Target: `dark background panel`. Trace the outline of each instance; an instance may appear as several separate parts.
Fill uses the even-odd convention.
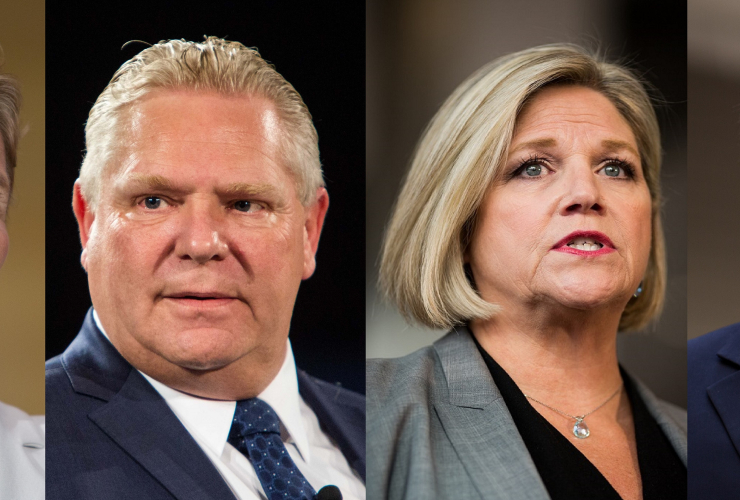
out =
[[[689,126],[689,199],[688,282],[689,286],[688,335],[690,339],[740,320],[738,301],[740,297],[740,260],[737,255],[740,244],[740,232],[738,228],[738,200],[740,196],[740,160],[738,154],[740,141],[740,2],[728,0],[688,0],[688,42]]]
[[[165,39],[202,40],[204,35],[220,36],[256,48],[301,94],[313,116],[320,140],[321,157],[331,202],[319,248],[316,274],[301,286],[293,318],[291,338],[298,366],[318,377],[364,392],[365,337],[364,333],[365,171],[365,10],[363,2],[141,2],[66,2],[50,0],[47,4],[47,138],[47,195],[46,358],[59,354],[75,336],[90,305],[86,276],[79,262],[81,248],[71,206],[72,187],[79,171],[84,149],[84,126],[89,110],[118,67],[145,47],[141,44],[122,45],[133,39],[153,43]]]
[[[377,261],[382,235],[415,145],[427,123],[448,95],[471,73],[497,57],[537,45],[568,41],[597,49],[611,60],[624,62],[657,88],[656,99],[664,150],[662,184],[665,201],[663,213],[668,255],[668,285],[665,310],[659,321],[644,333],[619,335],[618,346],[620,361],[662,398],[686,406],[686,348],[687,208],[686,130],[687,108],[687,10],[686,1],[645,0],[522,0],[515,2],[479,0],[376,0],[368,3],[367,240],[366,269],[367,297],[367,352],[370,357],[397,357],[429,344],[444,333],[406,324],[393,307],[383,302],[375,286],[377,279]]]

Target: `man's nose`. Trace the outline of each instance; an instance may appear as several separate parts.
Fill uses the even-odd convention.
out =
[[[560,211],[562,215],[594,212],[602,214],[605,208],[598,175],[593,169],[591,165],[582,160],[566,170],[566,174],[563,178],[562,188],[564,192],[561,202]]]
[[[213,260],[222,260],[228,252],[228,246],[225,239],[224,216],[220,211],[218,206],[213,206],[206,203],[194,203],[190,206],[185,208],[182,213],[181,230],[176,246],[176,253],[181,259],[194,261],[200,264]]]

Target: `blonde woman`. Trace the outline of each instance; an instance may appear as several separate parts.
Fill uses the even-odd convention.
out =
[[[45,494],[44,481],[44,470],[45,462],[43,417],[30,417],[19,409],[0,403],[0,499],[43,499]],[[0,268],[4,262],[8,252],[9,241],[6,223],[9,202],[12,191],[19,133],[18,124],[20,100],[20,92],[16,83],[10,76],[0,74]]]
[[[654,111],[644,85],[627,69],[606,63],[573,45],[551,45],[526,50],[489,63],[459,86],[433,118],[419,144],[388,228],[381,257],[381,284],[404,315],[422,324],[452,330],[434,345],[399,359],[369,361],[367,375],[368,417],[368,498],[554,498],[681,498],[686,496],[686,412],[662,401],[620,368],[616,353],[616,332],[642,328],[661,311],[665,284],[665,252],[660,216],[660,135]]]

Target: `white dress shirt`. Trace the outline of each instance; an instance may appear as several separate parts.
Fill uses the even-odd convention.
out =
[[[43,416],[30,416],[17,408],[0,403],[0,499],[44,500],[45,494],[45,428]]]
[[[258,397],[270,405],[280,419],[281,437],[294,463],[316,491],[326,485],[333,484],[339,488],[345,500],[361,500],[365,498],[365,487],[361,479],[351,468],[336,444],[321,430],[316,415],[300,396],[292,348],[288,340],[285,359],[279,373]],[[214,465],[239,500],[267,499],[251,462],[227,441],[236,408],[236,402],[203,399],[173,389],[141,373],[158,392]],[[94,318],[99,329],[106,335],[94,310]]]

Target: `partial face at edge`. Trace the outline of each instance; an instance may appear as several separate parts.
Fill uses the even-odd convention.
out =
[[[9,247],[9,239],[6,225],[7,213],[10,200],[10,186],[5,157],[4,146],[0,140],[0,266],[1,268],[7,256]]]
[[[314,255],[328,198],[322,188],[323,209],[316,228],[316,208],[301,206],[293,177],[282,164],[278,138],[282,132],[272,102],[259,97],[235,98],[188,92],[156,92],[131,107],[129,145],[118,158],[119,166],[103,180],[97,212],[86,221],[80,221],[84,248],[82,260],[87,271],[93,304],[112,340],[124,338],[177,366],[195,369],[217,369],[249,355],[270,357],[283,352],[299,283],[313,273]]]
[[[553,86],[542,90],[532,99],[518,118],[508,157],[499,178],[491,187],[480,209],[476,229],[467,254],[478,287],[484,299],[496,303],[549,303],[581,309],[587,309],[610,304],[623,308],[644,275],[651,245],[651,201],[634,135],[628,124],[609,100],[595,90],[574,86]]]

